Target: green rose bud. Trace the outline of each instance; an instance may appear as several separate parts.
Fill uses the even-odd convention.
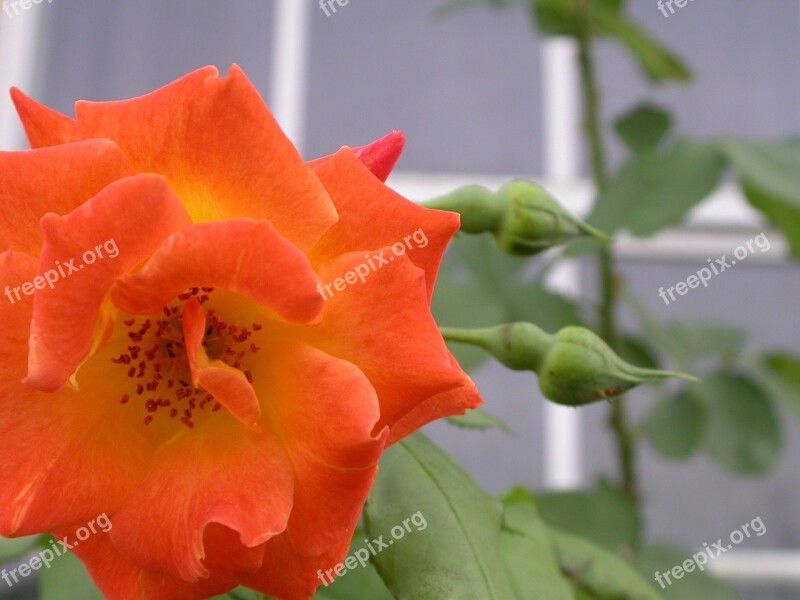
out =
[[[596,334],[584,328],[571,326],[560,330],[537,371],[541,390],[546,397],[556,403],[577,406],[616,396],[646,382],[675,377],[690,381],[698,381],[694,377],[681,373],[641,368],[630,364],[622,359]]]
[[[639,368],[624,361],[597,335],[582,327],[565,327],[552,336],[531,323],[515,323],[492,328],[465,330],[443,328],[442,332],[446,340],[475,345],[485,349],[506,366],[515,370],[529,370],[537,373],[541,390],[544,396],[555,403],[573,406],[579,406],[619,395],[643,383],[655,380],[675,377],[690,381],[698,381],[691,376],[681,373]]]
[[[426,207],[457,212],[462,216],[461,231],[472,234],[490,232],[500,248],[511,255],[530,256],[579,237],[588,236],[604,241],[610,241],[608,237],[570,214],[545,190],[528,181],[514,181],[502,187],[496,194],[480,186],[468,186],[426,203]]]

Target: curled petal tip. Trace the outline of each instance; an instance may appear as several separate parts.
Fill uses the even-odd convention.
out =
[[[405,146],[405,135],[400,131],[394,131],[368,145],[352,149],[355,155],[376,177],[385,182],[388,178],[401,155]]]

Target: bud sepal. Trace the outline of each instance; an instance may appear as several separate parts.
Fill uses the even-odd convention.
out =
[[[443,328],[442,333],[447,340],[480,346],[511,370],[529,370],[537,373],[540,389],[545,397],[555,403],[572,406],[580,406],[619,395],[643,383],[668,378],[678,378],[694,382],[699,381],[688,374],[636,367],[621,359],[599,336],[585,328],[573,326],[565,327],[552,336],[531,323],[520,322],[491,328],[466,330]]]
[[[485,188],[475,185],[466,186],[449,194],[425,203],[426,207],[460,213],[462,219],[461,230],[469,234],[491,233],[499,247],[508,254],[519,256],[531,256],[579,237],[591,237],[609,243],[610,238],[569,213],[544,189],[529,181],[517,180],[504,185],[496,194]]]

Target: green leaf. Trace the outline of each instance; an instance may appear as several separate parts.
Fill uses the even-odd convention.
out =
[[[483,431],[494,428],[498,428],[505,433],[511,433],[511,430],[507,424],[498,418],[481,409],[468,410],[466,414],[462,416],[451,417],[445,420],[449,423],[460,428],[474,430]]]
[[[502,531],[500,538],[501,550],[505,560],[516,599],[523,600],[534,598],[546,598],[550,600],[575,600],[569,584],[560,571],[558,565],[553,557],[551,545],[508,531]]]
[[[772,194],[794,200],[800,199],[800,192],[796,187],[800,181],[800,174],[796,171],[800,165],[800,139],[795,139],[766,143],[757,143],[735,140],[726,140],[722,142],[721,147],[739,174],[756,186]]]
[[[345,575],[326,588],[320,588],[313,600],[354,600],[358,599],[371,600],[394,600],[394,596],[389,592],[373,566],[367,564],[365,568]]]
[[[372,563],[368,562],[365,567],[359,564],[357,569],[348,571],[328,586],[320,587],[313,600],[354,600],[358,599],[371,600],[393,600],[392,594],[388,591]],[[357,531],[353,538],[348,556],[356,557],[356,551],[368,548],[364,541],[365,535],[362,531]]]
[[[432,304],[432,311],[439,326],[476,327],[492,326],[506,321],[506,309],[500,298],[492,294],[481,282],[470,275],[466,275],[469,279],[462,281],[457,280],[449,271],[443,270],[438,279]],[[461,344],[449,344],[448,347],[464,370],[473,370],[488,360],[488,354],[477,348]]]
[[[491,236],[485,234],[480,236],[470,235],[459,235],[456,240],[451,246],[453,252],[460,260],[460,264],[465,266],[479,277],[485,284],[501,284],[507,281],[512,281],[520,278],[521,271],[529,264],[529,258],[509,255],[499,251]]]
[[[575,600],[604,600],[591,592],[581,589],[577,587],[572,587],[575,595]]]
[[[258,593],[243,587],[240,587],[224,595],[215,597],[211,600],[263,600],[261,599],[272,600]]]
[[[700,571],[695,568],[692,572],[688,572],[679,580],[670,579],[673,585],[668,585],[662,576],[664,583],[662,594],[665,600],[739,600],[738,596],[724,584],[704,571]],[[661,590],[661,585],[656,582],[655,574],[669,572],[676,566],[680,566],[692,556],[691,552],[672,546],[660,544],[654,544],[643,549],[635,556],[634,565],[637,571],[645,578],[654,582],[654,586]]]
[[[683,83],[691,81],[692,75],[688,67],[678,55],[652,37],[636,23],[612,11],[605,11],[597,10],[594,15],[595,25],[601,34],[614,38],[623,45],[637,62],[641,69],[651,82],[659,84],[671,81]]]
[[[570,586],[560,571],[552,549],[552,540],[545,524],[537,512],[534,498],[526,491],[517,487],[504,500],[505,507],[501,537],[501,546],[517,600],[524,600],[532,598],[546,598],[550,600],[574,600]]]
[[[685,460],[689,458],[698,450],[702,443],[707,424],[705,408],[702,402],[698,400],[693,392],[689,390],[682,393],[673,398],[664,398],[659,401],[649,415],[646,424],[646,430],[647,438],[654,450],[665,457],[677,460]]]
[[[520,276],[520,272],[526,263],[525,259],[508,256],[498,250],[489,236],[465,236],[461,235],[453,242],[447,253],[438,278],[432,305],[432,310],[438,324],[442,326],[463,327],[481,327],[492,326],[510,320],[510,310],[506,295],[507,290]],[[487,354],[479,349],[459,344],[452,344],[450,349],[462,367],[468,370],[476,368],[488,359]]]
[[[615,127],[616,131],[622,141],[632,152],[637,153],[655,148],[659,145],[671,128],[672,118],[668,112],[658,107],[648,104],[643,104],[616,120]]]
[[[648,34],[634,22],[627,18],[623,11],[626,3],[621,0],[595,0],[587,3],[589,25],[593,35],[613,38],[626,48],[648,78],[655,83],[663,83],[670,80],[686,82],[692,78],[688,68],[678,56]],[[576,35],[576,17],[572,0],[534,0],[534,12],[539,30],[546,35]]]
[[[688,68],[678,56],[648,34],[639,26],[624,15],[625,0],[593,0],[587,3],[589,26],[594,35],[614,38],[623,46],[634,59],[648,78],[655,83],[662,83],[671,80],[685,83],[692,78]],[[529,6],[538,29],[543,35],[576,35],[576,16],[572,0],[450,0],[436,11],[440,16],[461,9],[483,6],[499,9],[515,6]]]
[[[22,555],[36,544],[39,538],[38,536],[29,536],[31,537],[17,538],[12,539],[0,537],[0,562],[7,561]]]
[[[663,346],[675,356],[690,364],[698,359],[713,357],[732,357],[739,353],[745,340],[745,333],[740,329],[723,324],[710,322],[686,321],[668,321],[660,324],[659,339]]]
[[[800,361],[797,357],[786,354],[772,354],[764,358],[763,363],[759,369],[760,381],[775,399],[783,403],[800,419]]]
[[[545,330],[553,332],[566,326],[584,324],[574,304],[562,296],[548,291],[541,284],[525,282],[523,270],[528,263],[528,259],[509,256],[499,251],[489,235],[459,236],[448,251],[441,269],[434,296],[432,310],[438,324],[442,326],[473,328],[494,326],[500,323],[519,321],[530,321],[541,325]],[[461,366],[468,370],[475,369],[488,359],[487,353],[477,348],[453,343],[450,348]]]
[[[103,600],[103,596],[95,586],[82,563],[72,554],[67,553],[55,559],[49,569],[40,570],[39,591],[39,600],[63,600],[65,590],[69,590],[69,600]]]
[[[611,235],[621,228],[630,230],[634,235],[646,236],[682,222],[689,211],[709,195],[717,185],[724,171],[725,162],[714,145],[688,141],[682,141],[666,151],[652,150],[636,155],[600,195],[589,219],[589,223]]]
[[[789,249],[793,258],[800,258],[800,207],[796,206],[794,200],[778,196],[759,188],[743,178],[740,182],[745,196],[753,207],[765,215],[775,229],[781,232],[789,244]]]
[[[621,559],[601,547],[574,535],[556,530],[550,530],[559,563],[562,569],[579,587],[601,599],[614,600],[662,600],[661,596],[629,565]]]
[[[539,31],[546,35],[576,35],[576,19],[572,0],[533,0],[535,18]],[[627,0],[597,0],[588,4],[590,22],[594,29],[597,29],[595,14],[601,11],[610,13],[614,15],[619,15]]]
[[[655,352],[648,342],[638,338],[630,336],[626,336],[621,339],[619,355],[624,360],[638,367],[653,369],[659,369],[659,364]]]
[[[708,417],[708,429],[706,437],[706,446],[712,457],[723,466],[733,471],[746,474],[762,474],[771,470],[780,454],[783,438],[779,420],[773,405],[763,389],[748,378],[738,374],[720,373],[708,379],[694,389],[695,395],[705,404]]]
[[[534,8],[533,12],[536,24],[539,32],[545,35],[575,35],[575,18],[573,8],[568,0],[533,0]]]
[[[385,542],[394,541],[390,531],[412,515],[420,512],[427,523],[426,529],[408,535],[377,554],[373,559],[384,582],[395,597],[422,600],[508,600],[514,597],[500,550],[501,511],[498,504],[481,491],[473,479],[447,455],[421,434],[416,434],[389,449],[382,460],[380,473],[365,510],[365,522],[368,535],[375,540],[382,535]]]
[[[722,143],[721,147],[733,165],[737,174],[746,197],[755,208],[765,214],[774,227],[781,231],[789,242],[793,257],[800,257],[800,138],[765,144],[759,144],[735,140],[728,140]]]
[[[693,370],[698,360],[706,358],[725,359],[732,359],[740,352],[746,336],[742,330],[725,324],[706,321],[698,321],[676,320],[657,322],[639,299],[627,291],[623,297],[634,313],[650,345],[655,348],[668,354],[677,362],[679,367],[684,370]]]
[[[578,326],[584,325],[584,321],[581,317],[577,306],[571,301],[559,294],[547,290],[542,284],[537,282],[516,285],[511,287],[506,295],[509,311],[507,322],[526,321],[535,323],[548,332],[553,333],[565,327],[573,325]]]
[[[638,536],[641,525],[635,505],[622,494],[603,483],[597,490],[586,492],[560,492],[537,494],[537,506],[542,517],[550,526],[586,538],[603,547],[615,552],[621,548],[633,546]]]

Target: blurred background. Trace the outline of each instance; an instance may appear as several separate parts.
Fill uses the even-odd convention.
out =
[[[270,103],[283,125],[308,158],[330,153],[345,145],[363,145],[394,129],[404,130],[409,144],[390,185],[419,202],[463,184],[480,183],[494,187],[516,176],[541,181],[574,211],[585,214],[592,194],[579,139],[579,101],[567,46],[538,38],[525,11],[478,9],[437,17],[440,0],[350,0],[327,17],[315,0],[51,0],[13,14],[0,11],[0,82],[5,90],[12,84],[70,116],[75,99],[106,100],[127,98],[151,91],[200,66],[214,63],[224,73],[233,62],[241,65]],[[614,46],[600,47],[598,66],[606,122],[645,99],[666,105],[674,112],[678,132],[699,137],[738,135],[758,140],[800,133],[800,3],[789,0],[703,0],[691,3],[666,19],[653,0],[631,1],[631,16],[683,56],[696,72],[694,85],[650,88],[628,58]],[[691,217],[685,226],[648,239],[620,239],[621,268],[629,285],[658,319],[686,318],[732,323],[746,331],[753,350],[768,347],[800,352],[800,323],[797,316],[800,270],[788,261],[784,243],[744,201],[735,186],[723,184]],[[666,462],[645,451],[642,464],[649,536],[694,548],[713,542],[760,516],[767,529],[766,536],[751,539],[714,565],[747,599],[786,600],[800,598],[800,431],[797,420],[784,411],[785,451],[775,471],[764,477],[740,477],[726,473],[702,457],[689,463]],[[429,428],[430,434],[494,494],[520,483],[535,489],[565,489],[592,484],[601,473],[613,472],[613,451],[606,433],[606,409],[597,406],[577,411],[559,411],[544,405],[532,373],[510,373],[491,363],[473,372],[490,411],[511,425],[513,436],[494,431],[465,433],[441,423]],[[659,287],[673,285],[762,231],[767,231],[773,247],[668,307],[657,295]],[[568,294],[592,295],[595,277],[593,264],[578,260],[553,274],[549,284]],[[3,150],[26,147],[10,102],[5,95],[0,100],[0,138]],[[11,597],[0,581],[0,598],[32,598],[31,592],[19,586]],[[610,148],[615,166],[623,159],[621,146]],[[640,395],[642,408],[648,406],[647,393]]]

